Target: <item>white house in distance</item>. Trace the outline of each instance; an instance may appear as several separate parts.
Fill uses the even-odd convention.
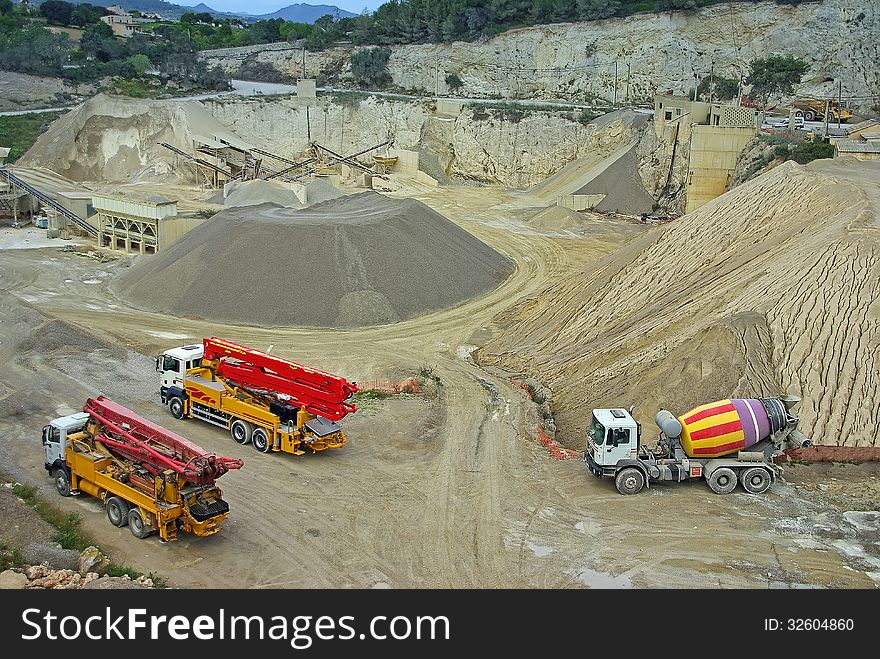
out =
[[[115,36],[127,38],[139,31],[139,25],[152,22],[155,19],[135,17],[130,14],[123,8],[117,5],[112,5],[107,9],[115,13],[101,17],[101,21],[110,26]]]

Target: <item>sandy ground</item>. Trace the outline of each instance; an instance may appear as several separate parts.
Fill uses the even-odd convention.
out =
[[[179,586],[308,587],[641,587],[664,586],[751,587],[875,587],[880,579],[875,518],[862,512],[877,510],[876,490],[834,491],[836,482],[877,482],[875,467],[791,468],[800,478],[759,498],[741,493],[718,498],[703,483],[654,487],[637,497],[621,497],[610,482],[594,479],[579,460],[556,461],[535,439],[537,412],[519,387],[472,364],[469,352],[492,337],[492,319],[516,303],[534,296],[548,284],[595,263],[623,240],[615,231],[598,232],[591,238],[541,234],[528,228],[515,200],[501,191],[481,189],[438,190],[413,186],[399,194],[416,196],[516,262],[516,272],[496,290],[464,305],[386,327],[348,331],[257,328],[216,324],[143,312],[124,307],[105,288],[122,264],[101,263],[52,249],[0,250],[0,437],[0,467],[35,483],[66,510],[82,513],[85,527],[118,562],[161,574]],[[339,451],[307,456],[262,455],[233,443],[223,431],[194,421],[175,421],[157,402],[157,381],[151,354],[213,333],[360,380],[401,376],[431,367],[444,382],[439,397],[371,401],[343,422],[351,442]],[[39,432],[48,419],[80,407],[87,395],[105,393],[215,452],[246,459],[245,468],[220,480],[233,513],[218,536],[159,545],[155,538],[142,541],[110,525],[98,504],[86,497],[58,499],[43,469]]]

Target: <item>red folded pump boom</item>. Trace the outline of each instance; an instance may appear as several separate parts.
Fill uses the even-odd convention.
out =
[[[243,465],[243,460],[220,457],[209,453],[184,438],[145,419],[128,409],[101,396],[94,399],[88,399],[83,410],[103,426],[99,439],[112,453],[138,464],[154,474],[170,469],[182,475],[185,480],[194,485],[208,485],[231,469],[240,469]]]
[[[215,337],[204,338],[204,360],[215,362],[214,370],[215,374],[244,388],[264,391],[300,408],[331,421],[338,421],[357,410],[355,405],[344,401],[359,390],[357,384],[337,375],[306,367],[297,363]]]

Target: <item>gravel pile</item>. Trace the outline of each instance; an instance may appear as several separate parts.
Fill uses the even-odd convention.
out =
[[[528,224],[537,229],[554,231],[559,230],[572,229],[584,224],[584,219],[580,214],[573,210],[560,206],[552,206],[539,212],[528,220]]]
[[[372,191],[327,201],[302,210],[266,205],[224,210],[163,252],[140,259],[111,286],[116,294],[138,307],[175,315],[263,326],[359,327],[391,323],[458,304],[494,289],[512,272],[512,262],[420,201],[391,199]]]

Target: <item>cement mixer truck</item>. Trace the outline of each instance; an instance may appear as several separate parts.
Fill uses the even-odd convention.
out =
[[[632,417],[632,409],[594,409],[588,431],[584,459],[591,472],[598,477],[613,477],[619,493],[630,495],[636,494],[652,483],[664,481],[681,482],[694,479],[704,479],[716,494],[729,494],[740,484],[748,493],[759,494],[766,492],[782,471],[775,463],[775,456],[784,448],[806,447],[812,444],[797,428],[798,419],[791,410],[800,400],[795,398],[765,398],[761,399],[728,399],[700,406],[678,417],[665,409],[656,413],[655,421],[660,429],[660,438],[655,449],[641,444],[641,426]]]

